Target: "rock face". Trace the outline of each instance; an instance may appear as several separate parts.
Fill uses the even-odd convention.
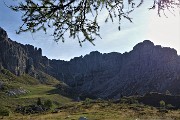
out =
[[[26,69],[27,59],[27,54],[25,50],[21,47],[21,44],[19,44],[10,40],[7,35],[6,31],[4,31],[1,27],[0,30],[0,66],[2,66],[7,69],[13,72],[14,74],[19,75],[23,74],[24,73]]]
[[[3,68],[10,70],[12,72],[16,75],[21,75],[25,73],[31,73],[34,69],[39,70],[44,69],[42,66],[41,62],[43,58],[42,54],[42,50],[40,48],[38,49],[31,45],[24,45],[11,40],[12,39],[8,38],[6,31],[4,31],[1,27],[0,30],[0,69]]]
[[[126,95],[132,95],[136,93],[143,94],[154,91],[155,92],[164,92],[167,90],[175,94],[180,94],[180,88],[177,86],[180,86],[180,56],[178,56],[176,50],[169,48],[159,46],[155,46],[151,41],[145,39],[145,41],[136,45],[131,52],[122,54],[118,53],[102,54],[96,51],[89,54],[83,57],[78,57],[73,59],[68,62],[62,61],[51,61],[50,65],[52,66],[52,71],[59,71],[53,75],[59,78],[63,78],[64,82],[80,91],[81,94],[84,94],[97,97],[108,98],[120,97],[121,94]]]
[[[155,46],[151,41],[147,40],[143,42],[136,45],[133,50],[128,53],[121,54],[115,52],[111,53],[103,54],[99,52],[95,51],[87,55],[73,58],[69,61],[57,60],[50,60],[46,57],[42,55],[42,50],[34,47],[30,45],[23,45],[16,42],[11,41],[4,30],[0,27],[0,68],[5,68],[17,75],[22,75],[23,73],[27,73],[35,77],[35,71],[41,71],[46,73],[54,77],[63,81],[68,85],[77,90],[80,95],[84,96],[100,98],[117,98],[121,95],[132,95],[136,93],[143,94],[150,92],[164,92],[167,90],[174,94],[180,94],[180,56],[178,56],[176,50],[167,47]]]

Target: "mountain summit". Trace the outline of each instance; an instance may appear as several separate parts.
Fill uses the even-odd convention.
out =
[[[30,75],[41,80],[41,76],[40,72],[43,72],[52,76],[64,82],[76,91],[79,95],[84,96],[99,98],[117,98],[121,95],[132,95],[136,93],[140,94],[144,94],[148,92],[164,92],[167,90],[174,94],[180,94],[180,56],[177,55],[177,51],[174,49],[158,45],[154,45],[150,40],[146,40],[138,44],[134,47],[132,51],[123,54],[115,52],[111,53],[107,53],[103,54],[97,51],[92,52],[87,55],[73,58],[69,61],[57,60],[49,60],[46,56],[42,56],[42,50],[37,48],[31,45],[23,45],[19,43],[15,42],[8,38],[6,32],[0,27],[0,69],[4,68],[19,76],[25,73]]]

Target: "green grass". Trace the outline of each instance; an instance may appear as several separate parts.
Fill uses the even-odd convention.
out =
[[[57,88],[55,87],[57,84],[61,84],[64,85],[64,83],[60,82],[54,78],[44,73],[38,73],[42,75],[42,76],[41,80],[38,80],[33,77],[29,76],[31,75],[25,74],[20,76],[16,76],[9,71],[5,69],[4,69],[0,71],[0,81],[3,82],[3,87],[0,91],[0,106],[3,106],[9,109],[13,112],[15,109],[17,105],[27,105],[36,104],[37,99],[40,98],[44,101],[45,100],[49,99],[53,101],[56,107],[69,102],[72,100],[68,98],[61,95],[57,93],[52,93],[52,91],[56,91]],[[9,96],[5,93],[9,90],[18,89],[20,88],[25,90],[28,92],[25,94],[20,95],[16,96]],[[43,79],[43,83],[42,81]]]
[[[72,99],[70,99],[59,94],[51,94],[51,91],[58,89],[53,86],[48,85],[44,85],[40,84],[42,85],[28,86],[26,86],[26,89],[30,92],[26,93],[28,94],[22,95],[16,99],[32,99],[36,98],[34,99],[40,98],[45,99],[49,99],[53,101],[55,101],[59,103],[63,103],[68,102]]]
[[[56,88],[52,86],[42,85],[34,85],[32,86],[26,86],[26,87],[24,86],[25,89],[29,91],[27,94],[14,97],[10,97],[6,95],[7,94],[1,92],[0,95],[1,93],[0,101],[1,101],[0,105],[4,106],[12,110],[13,111],[14,111],[17,105],[23,105],[23,106],[27,105],[36,104],[38,98],[41,98],[43,102],[44,101],[49,99],[52,100],[57,107],[63,104],[67,103],[71,101],[72,100],[68,98],[58,94],[51,94],[49,91],[56,89]]]
[[[60,112],[58,113],[47,113],[43,114],[25,115],[17,114],[9,116],[10,117],[5,117],[5,119],[12,120],[20,119],[27,120],[31,119],[40,120],[65,120],[63,119],[72,120],[78,120],[79,117],[84,116],[82,117],[86,117],[90,120],[132,120],[141,119],[145,120],[152,119],[158,119],[169,120],[174,119],[179,120],[180,118],[180,110],[169,110],[169,112],[167,113],[161,113],[157,111],[159,110],[153,107],[152,107],[136,104],[137,105],[134,104],[110,103],[106,101],[102,101],[104,102],[92,103],[88,104],[90,105],[84,105],[83,102],[72,102],[61,107]]]
[[[65,87],[65,84],[56,80],[56,79],[44,73],[39,74],[43,74],[41,80],[44,80],[44,83],[26,74],[20,76],[16,76],[7,70],[0,71],[0,79],[6,86],[5,90],[0,90],[0,107],[4,107],[11,111],[10,116],[4,118],[4,120],[31,120],[29,119],[36,120],[77,120],[79,117],[84,116],[91,120],[134,120],[138,118],[141,119],[173,119],[180,120],[180,110],[169,110],[168,113],[163,113],[159,112],[157,108],[143,105],[139,104],[135,101],[130,99],[131,105],[129,102],[127,97],[123,102],[119,103],[114,103],[110,101],[105,101],[101,100],[99,101],[87,100],[83,102],[74,102],[69,98],[58,94],[60,90],[57,90],[56,85],[60,84]],[[38,98],[41,98],[42,102],[49,99],[53,102],[54,105],[53,108],[59,108],[61,112],[55,113],[48,112],[40,114],[24,115],[13,112],[18,105],[24,106],[29,105],[36,104]],[[12,89],[20,88],[20,87],[28,91],[27,93],[22,95],[16,96],[7,96],[6,91]]]
[[[27,85],[33,85],[42,84],[51,85],[55,85],[60,83],[60,81],[59,81],[53,77],[43,72],[39,71],[36,73],[40,76],[37,77],[40,79],[37,79],[27,74],[24,74],[20,76],[17,76],[12,73],[9,70],[5,69],[1,69],[3,70],[0,70],[0,81],[6,82],[14,84]]]

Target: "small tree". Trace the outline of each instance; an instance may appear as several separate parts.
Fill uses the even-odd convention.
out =
[[[93,101],[89,98],[86,98],[83,103],[86,105],[88,105]]]
[[[53,102],[51,100],[47,100],[44,102],[44,106],[49,109],[51,109],[53,105]]]
[[[39,98],[38,97],[37,104],[38,105],[42,105],[41,99]]]
[[[162,99],[160,102],[160,107],[163,108],[165,107],[165,103]]]

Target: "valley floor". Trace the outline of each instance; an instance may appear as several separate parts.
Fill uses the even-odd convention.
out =
[[[169,110],[165,112],[159,111],[157,108],[138,104],[130,104],[114,103],[106,101],[96,102],[98,101],[89,103],[83,102],[72,102],[63,106],[59,108],[58,109],[58,113],[56,110],[56,113],[51,112],[40,114],[27,115],[17,114],[13,114],[8,117],[4,117],[4,120],[65,120],[63,119],[70,120],[77,120],[81,117],[85,117],[89,120],[180,120],[180,110]]]
[[[3,120],[65,120],[77,120],[81,117],[85,117],[89,120],[148,120],[180,120],[180,110],[161,109],[145,105],[139,103],[134,99],[130,98],[131,105],[129,102],[128,97],[120,100],[119,102],[115,101],[107,100],[107,101],[99,99],[97,100],[93,100],[86,98],[84,101],[78,102],[73,101],[72,99],[61,95],[61,91],[62,92],[66,86],[58,81],[49,76],[46,75],[46,79],[50,81],[45,84],[41,84],[38,80],[28,75],[19,76],[17,77],[7,70],[1,70],[0,79],[1,84],[0,84],[0,119],[3,113]],[[36,114],[31,114],[29,113],[24,115],[16,112],[15,111],[18,105],[23,106],[36,105],[39,97],[44,105],[47,100],[52,101],[53,105],[51,110]],[[24,90],[27,92],[24,94],[16,95],[12,96],[8,94],[12,90],[14,92],[18,90]],[[8,114],[9,116],[4,115],[4,112],[1,108],[4,107],[9,110]],[[57,87],[57,85],[60,86],[62,87]],[[48,85],[47,83],[52,83]]]

